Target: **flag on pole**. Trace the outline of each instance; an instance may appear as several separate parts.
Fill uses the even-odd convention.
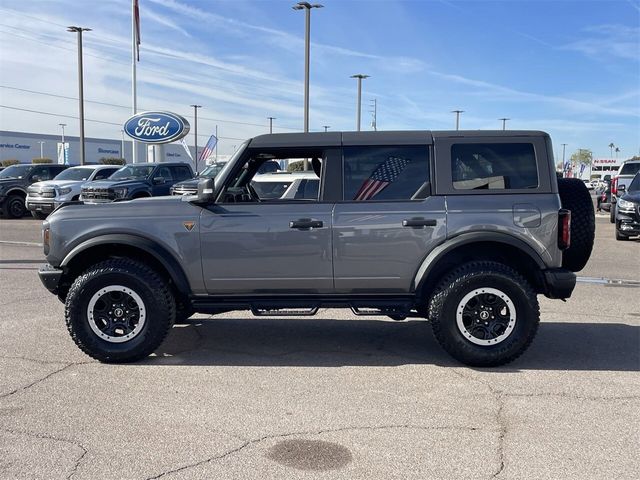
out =
[[[364,182],[355,196],[354,200],[359,201],[363,201],[371,199],[396,180],[406,166],[411,160],[399,157],[388,157],[385,161],[380,163],[371,174]]]
[[[218,140],[216,136],[215,135],[211,135],[207,143],[204,148],[201,152],[198,161],[207,160],[211,154],[213,154]]]
[[[189,148],[184,138],[183,137],[180,141],[181,144],[185,150],[190,159],[193,161],[193,157]]]
[[[134,0],[134,4],[135,26],[135,40],[137,52],[137,60],[140,60],[139,56],[141,39],[140,38],[140,17],[138,0]]]

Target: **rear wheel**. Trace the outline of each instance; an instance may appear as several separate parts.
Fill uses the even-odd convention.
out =
[[[142,263],[129,259],[110,259],[93,266],[76,279],[67,295],[65,305],[67,327],[73,339],[80,349],[90,356],[102,362],[113,363],[132,362],[148,356],[161,344],[174,322],[175,316],[175,302],[166,281],[153,270]]]
[[[579,178],[558,179],[559,194],[561,199],[562,207],[571,211],[571,246],[563,252],[562,267],[575,272],[582,270],[589,260],[593,247],[595,235],[595,214],[591,195],[585,185]]]
[[[7,197],[3,211],[2,217],[6,219],[15,219],[24,217],[25,213],[26,213],[25,200],[21,195],[16,194],[12,194]]]
[[[429,318],[432,324],[434,334],[441,345],[452,357],[470,366],[488,367],[501,365],[513,361],[527,349],[537,332],[539,321],[539,308],[535,292],[524,278],[514,270],[500,263],[486,261],[469,263],[457,269],[445,277],[437,288],[429,304]]]

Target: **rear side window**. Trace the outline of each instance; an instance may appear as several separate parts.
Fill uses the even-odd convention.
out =
[[[373,147],[344,147],[343,151],[344,195],[344,201],[383,201],[424,199],[429,193],[429,154],[427,146],[413,146]]]
[[[640,162],[636,162],[632,163],[627,163],[623,164],[619,171],[618,175],[634,175],[640,171]]]
[[[457,190],[495,189],[499,190],[518,189],[528,189],[538,187],[538,180],[536,160],[534,148],[531,143],[479,143],[477,144],[455,144],[451,146],[452,173],[453,187]]]

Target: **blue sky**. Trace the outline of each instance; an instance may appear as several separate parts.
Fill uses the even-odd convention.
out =
[[[378,129],[451,129],[454,125],[453,109],[462,109],[461,129],[499,129],[498,118],[509,117],[508,128],[547,130],[553,137],[556,153],[565,142],[569,153],[579,148],[591,148],[596,157],[608,157],[611,141],[621,148],[621,159],[640,151],[640,0],[580,1],[453,1],[370,1],[323,0],[324,8],[312,12],[311,129],[354,130],[356,81],[348,77],[356,72],[371,75],[363,84],[363,129],[370,129],[369,100],[378,99]],[[243,139],[268,130],[268,116],[276,117],[275,131],[302,130],[304,12],[291,10],[294,1],[247,1],[141,0],[142,42],[138,75],[139,106],[145,109],[167,109],[191,117],[190,104],[200,103],[199,144],[219,125],[220,153],[227,153]],[[75,24],[93,28],[85,37],[85,80],[86,118],[101,122],[86,122],[86,135],[117,138],[130,110],[112,105],[130,105],[130,0],[80,1],[1,0],[0,5],[0,105],[54,113],[47,115],[0,107],[0,129],[59,133],[58,123],[66,122],[68,134],[77,134],[77,120],[59,115],[77,116],[77,102],[68,98],[77,96],[75,38],[63,26]],[[59,96],[44,95],[15,89],[31,90]]]

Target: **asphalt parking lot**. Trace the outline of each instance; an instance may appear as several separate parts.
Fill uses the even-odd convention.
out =
[[[470,369],[451,360],[436,343],[427,322],[358,318],[339,310],[325,310],[310,319],[264,319],[241,313],[194,317],[187,325],[175,326],[162,348],[146,361],[131,365],[101,365],[77,350],[64,327],[62,304],[42,287],[36,272],[44,257],[39,244],[39,221],[0,221],[0,477],[10,479],[34,478],[213,479],[635,479],[640,477],[640,241],[617,242],[607,215],[598,215],[595,251],[572,297],[567,303],[541,298],[542,326],[530,350],[514,363],[497,369]]]

